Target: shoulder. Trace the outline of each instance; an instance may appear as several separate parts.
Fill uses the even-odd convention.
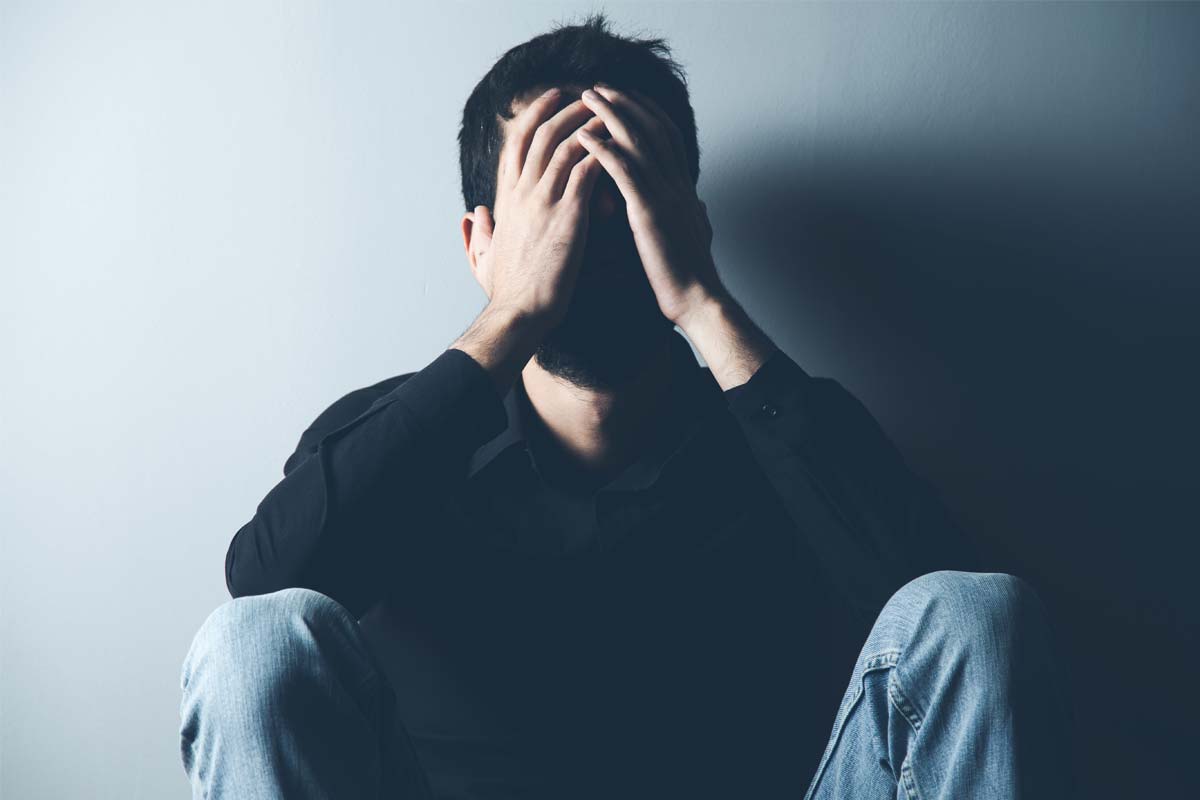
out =
[[[388,394],[395,388],[410,378],[416,372],[411,372],[383,379],[376,383],[349,391],[333,402],[318,415],[306,430],[306,434],[319,430],[330,431],[355,418],[365,411],[378,399]]]
[[[309,426],[303,431],[295,450],[285,463],[284,468],[285,475],[317,449],[317,444],[329,433],[339,428],[363,414],[380,398],[385,396],[398,386],[413,376],[416,372],[406,372],[347,392],[335,400],[319,413]]]

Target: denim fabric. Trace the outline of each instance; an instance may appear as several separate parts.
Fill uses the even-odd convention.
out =
[[[877,618],[858,659],[806,800],[898,798],[1062,798],[1070,795],[1065,713],[1048,628],[1040,602],[1025,582],[1008,575],[946,571],[918,577],[895,593]],[[294,588],[227,601],[205,620],[185,657],[181,677],[181,756],[196,798],[307,798],[431,800],[429,784],[395,710],[394,695],[352,615],[334,600],[310,589]]]
[[[181,676],[181,756],[196,798],[251,800],[310,798],[317,800],[352,800],[370,798],[427,800],[432,796],[402,725],[396,720],[394,694],[358,629],[358,623],[343,606],[323,594],[304,588],[289,588],[272,593],[231,599],[211,613],[195,636],[184,661]]]
[[[1071,749],[1067,734],[1068,715],[1045,613],[1038,597],[1025,581],[1007,574],[942,571],[920,576],[897,591],[881,611],[857,660],[834,723],[832,734],[805,800],[901,798],[911,800],[1064,798],[1072,795]]]

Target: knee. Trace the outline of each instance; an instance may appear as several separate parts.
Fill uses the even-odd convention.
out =
[[[889,610],[905,617],[913,633],[914,647],[924,643],[938,649],[942,660],[954,659],[979,665],[991,670],[1008,667],[1029,648],[1045,648],[1048,643],[1047,619],[1039,596],[1026,580],[1010,574],[940,571],[920,576],[902,587],[888,603]]]
[[[915,606],[940,615],[959,626],[993,628],[1009,620],[1020,619],[1041,606],[1037,593],[1025,579],[1010,574],[955,571],[936,571],[913,579],[895,594],[892,600],[911,606]]]
[[[180,682],[185,694],[217,689],[223,694],[236,694],[242,703],[267,700],[314,660],[305,656],[314,640],[334,637],[356,622],[346,609],[327,595],[305,588],[293,587],[266,594],[243,596],[226,601],[207,617],[194,636],[181,670]]]

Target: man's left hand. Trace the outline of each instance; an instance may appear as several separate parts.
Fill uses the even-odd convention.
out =
[[[682,133],[657,103],[636,90],[618,90],[598,83],[594,92],[584,92],[582,101],[602,120],[611,138],[601,139],[580,133],[579,140],[597,159],[614,181],[624,200],[636,248],[663,315],[682,328],[689,315],[725,295],[711,254],[712,232],[704,203],[699,200],[688,167]]]

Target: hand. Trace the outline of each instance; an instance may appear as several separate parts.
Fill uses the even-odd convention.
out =
[[[685,330],[688,317],[726,296],[711,255],[712,231],[703,202],[698,199],[688,168],[682,134],[660,106],[640,92],[596,85],[596,94],[584,93],[582,101],[602,120],[611,137],[605,140],[589,134],[591,129],[577,133],[580,141],[611,176],[625,200],[626,209],[637,250],[662,314]]]
[[[539,327],[552,328],[564,317],[580,266],[587,231],[591,193],[600,170],[597,158],[588,153],[574,134],[587,129],[598,129],[602,123],[581,101],[575,101],[552,114],[562,96],[554,88],[531,102],[514,120],[499,161],[495,219],[486,205],[475,208],[472,224],[482,226],[474,261],[478,278],[495,309],[538,322]]]

